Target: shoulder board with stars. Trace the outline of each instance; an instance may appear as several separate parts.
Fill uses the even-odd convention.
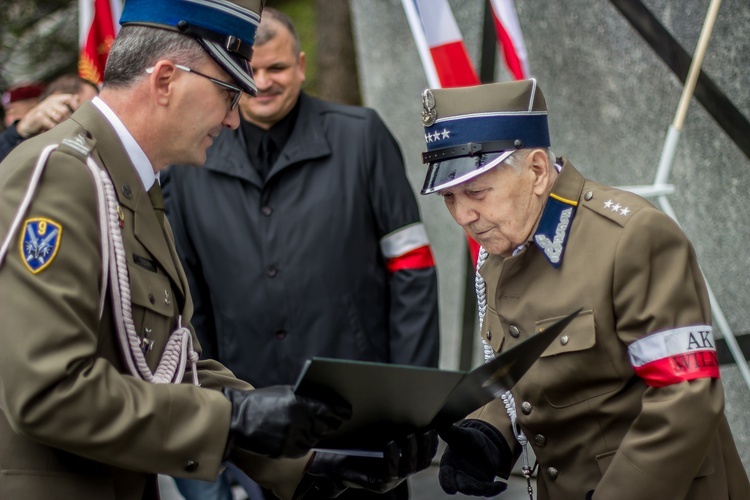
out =
[[[586,207],[619,224],[623,225],[636,213],[645,207],[653,207],[650,203],[641,197],[629,192],[604,186],[586,186],[584,189],[584,194],[582,198],[583,203]]]

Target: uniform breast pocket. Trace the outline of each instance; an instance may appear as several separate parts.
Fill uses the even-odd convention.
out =
[[[577,404],[592,398],[617,390],[624,382],[615,365],[610,354],[598,337],[594,318],[593,311],[583,311],[573,320],[541,356],[538,362],[541,382],[546,400],[554,407],[563,407]],[[536,332],[540,331],[562,318],[552,318],[536,323]]]
[[[169,278],[165,275],[135,266],[129,266],[132,310],[132,314],[136,332],[142,340],[142,346],[149,365],[153,370],[152,361],[156,361],[165,345],[169,335],[175,328],[175,309],[173,292]]]

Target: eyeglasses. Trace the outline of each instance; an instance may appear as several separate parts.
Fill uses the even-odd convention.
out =
[[[209,80],[213,83],[221,87],[230,92],[231,101],[230,110],[236,109],[244,91],[240,88],[194,70],[182,65],[175,64],[175,67],[183,71],[196,74]],[[146,72],[150,74],[154,71],[154,67],[146,68]]]

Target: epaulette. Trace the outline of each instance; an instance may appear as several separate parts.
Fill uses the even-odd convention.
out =
[[[600,215],[609,219],[622,226],[639,211],[645,208],[655,208],[652,204],[643,198],[633,193],[613,187],[607,186],[592,182],[587,182],[580,200],[580,204]]]
[[[75,157],[85,163],[87,158],[96,145],[96,140],[90,132],[81,127],[77,127],[71,131],[71,133],[62,138],[56,151],[68,154]]]

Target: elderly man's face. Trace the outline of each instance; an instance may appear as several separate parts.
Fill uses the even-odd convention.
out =
[[[501,165],[464,183],[439,192],[452,216],[464,230],[491,254],[506,257],[511,256],[514,250],[528,241],[542,210],[548,179],[540,168],[534,168],[529,155],[519,170],[507,165]]]

